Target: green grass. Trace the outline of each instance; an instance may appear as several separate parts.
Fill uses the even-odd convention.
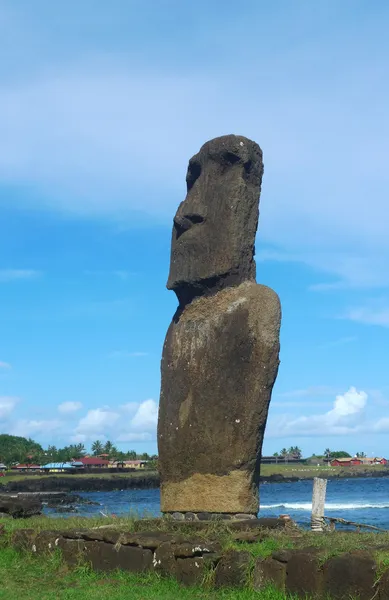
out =
[[[110,472],[104,473],[82,473],[76,474],[62,473],[38,474],[34,475],[27,473],[15,475],[7,475],[4,477],[0,477],[0,485],[6,485],[6,484],[14,481],[31,480],[53,478],[66,478],[73,477],[77,479],[85,479],[96,478],[100,479],[125,478],[134,478],[144,476],[154,476],[159,474],[155,471],[143,470],[138,471],[111,473]]]
[[[96,573],[84,566],[72,570],[63,563],[59,554],[54,554],[48,557],[19,553],[12,549],[0,549],[0,600],[8,600],[19,598],[26,600],[180,600],[246,600],[252,599],[265,600],[285,600],[285,595],[271,588],[258,592],[248,589],[235,589],[213,590],[206,587],[201,588],[197,587],[184,588],[176,580],[161,578],[154,573],[142,574],[130,574],[123,572],[117,572],[106,574]]]

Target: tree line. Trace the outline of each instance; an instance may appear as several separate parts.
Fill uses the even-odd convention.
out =
[[[44,464],[52,462],[66,462],[83,458],[87,453],[85,445],[81,443],[58,448],[53,445],[49,445],[45,450],[41,445],[30,438],[27,438],[5,434],[0,434],[0,461],[9,466],[16,463],[31,464]],[[97,440],[92,443],[90,455],[97,456],[105,454],[108,460],[141,460],[155,462],[158,457],[155,455],[149,455],[147,452],[139,454],[134,450],[130,450],[126,452],[118,450],[111,441],[104,442]]]

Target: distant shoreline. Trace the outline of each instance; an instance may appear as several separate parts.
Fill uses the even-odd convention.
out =
[[[159,488],[160,481],[158,473],[153,473],[118,475],[78,475],[28,476],[14,480],[10,477],[1,479],[0,492],[53,492],[57,491],[72,492],[87,492],[114,491],[132,489],[144,489]],[[290,483],[302,480],[312,480],[314,476],[329,479],[364,478],[389,477],[389,469],[366,468],[316,469],[293,470],[285,468],[285,473],[264,473],[261,477],[261,483]]]

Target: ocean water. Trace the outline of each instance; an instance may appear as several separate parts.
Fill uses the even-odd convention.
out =
[[[389,530],[389,478],[353,478],[353,479],[328,480],[325,512],[326,516],[337,517],[365,524],[369,524]],[[109,492],[95,492],[79,494],[85,498],[99,504],[97,505],[76,505],[79,514],[87,516],[97,516],[101,513],[120,516],[131,513],[141,516],[160,516],[160,494],[159,489],[145,489],[143,490],[128,490]],[[259,516],[278,516],[282,514],[288,514],[300,525],[309,525],[310,519],[312,492],[313,481],[303,480],[298,482],[286,483],[266,483],[260,485],[260,511]],[[51,516],[59,516],[53,509],[45,509],[45,513]],[[59,513],[65,517],[70,515],[66,513]]]

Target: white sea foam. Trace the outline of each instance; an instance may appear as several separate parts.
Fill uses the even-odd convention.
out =
[[[389,508],[389,504],[387,503],[368,504],[349,503],[325,503],[325,510],[329,511],[334,510],[350,510],[373,509],[385,509]],[[292,510],[303,510],[312,511],[312,503],[279,503],[277,504],[261,504],[261,510],[277,508],[287,509]]]

